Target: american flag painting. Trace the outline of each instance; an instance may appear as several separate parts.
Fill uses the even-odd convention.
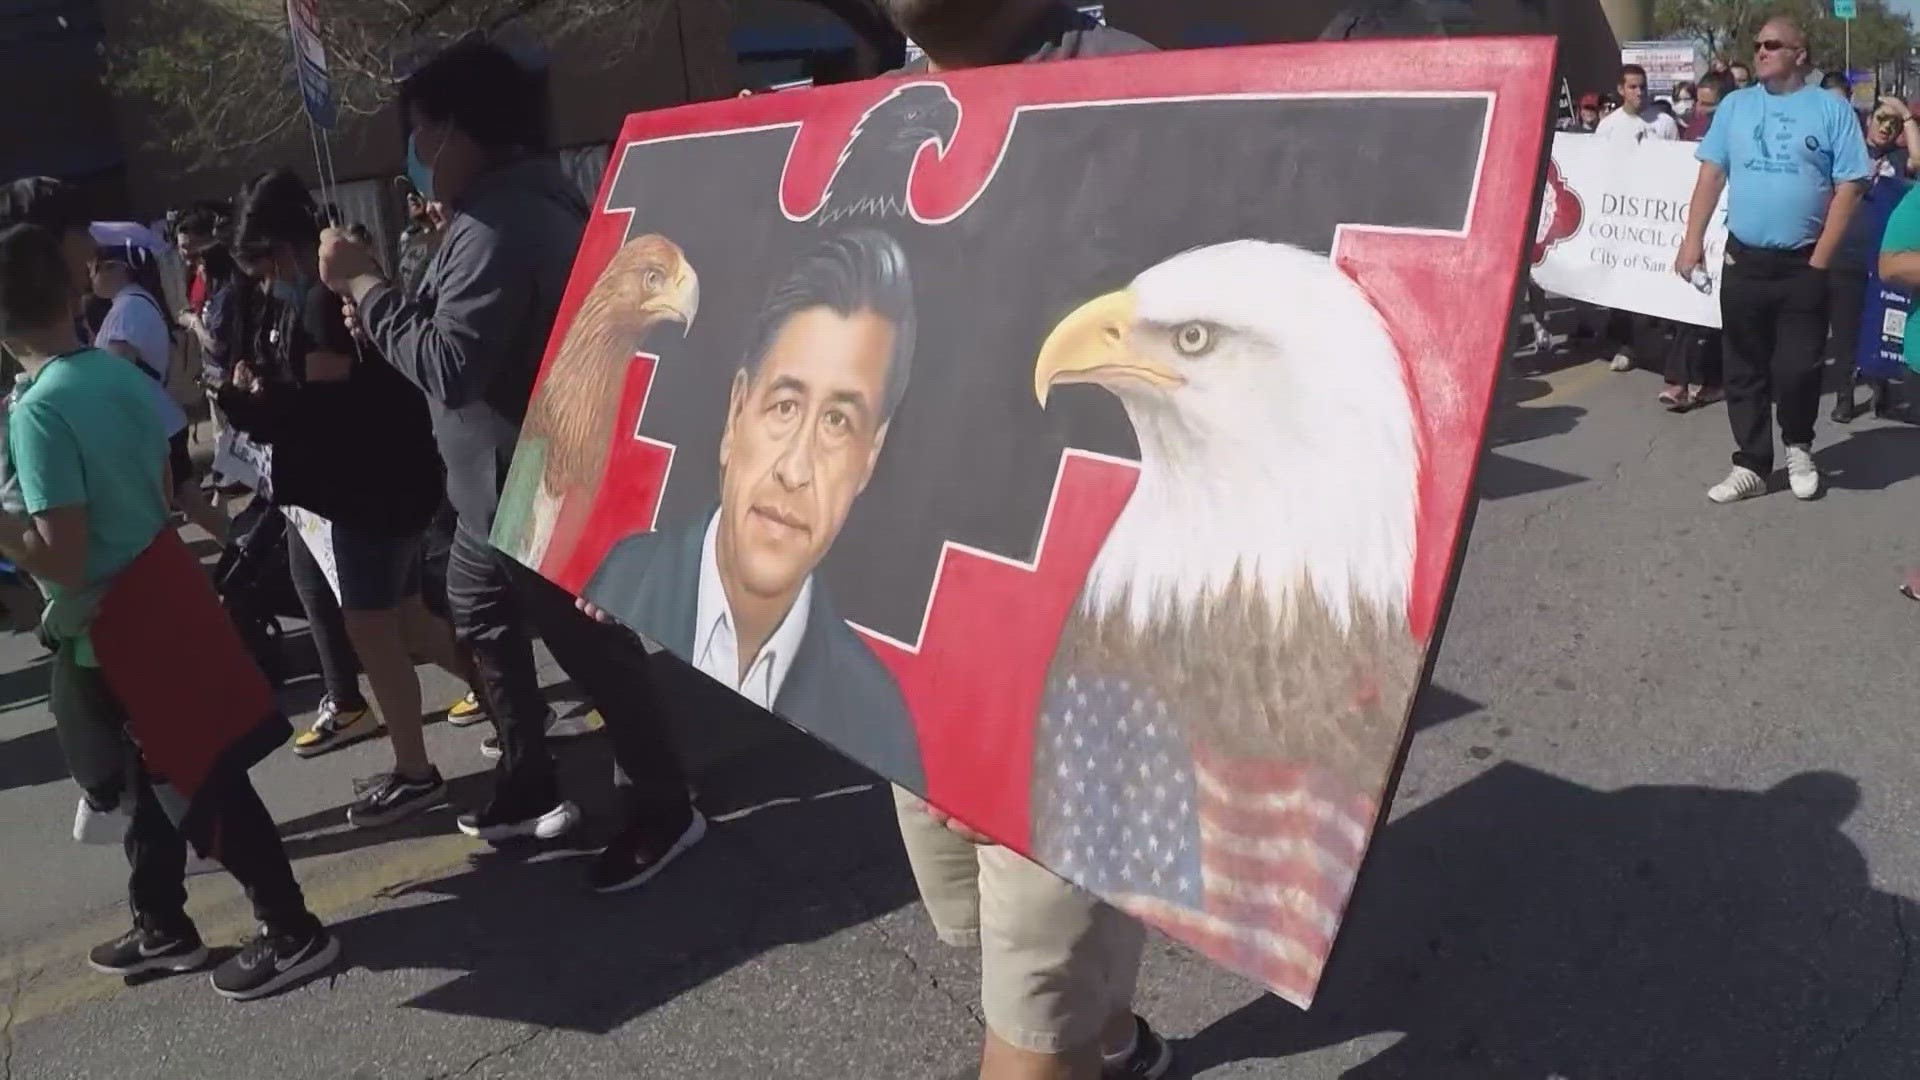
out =
[[[1035,858],[1173,937],[1262,981],[1297,1006],[1310,1005],[1364,850],[1375,804],[1319,771],[1285,762],[1223,761],[1195,750],[1148,679],[1073,675],[1051,690],[1036,733]]]

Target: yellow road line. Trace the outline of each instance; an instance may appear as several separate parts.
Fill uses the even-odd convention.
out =
[[[96,1001],[109,999],[129,989],[123,980],[91,972],[84,963],[88,949],[125,931],[128,916],[118,905],[39,947],[19,951],[0,962],[0,987],[16,988],[17,995],[0,990],[0,999],[13,997],[12,1024],[17,1025]],[[393,895],[403,888],[440,878],[468,868],[471,856],[485,849],[484,844],[456,833],[406,841],[385,857],[335,875],[326,873],[326,861],[359,862],[350,854],[303,863],[302,883],[309,907],[323,921],[333,923],[370,900]],[[252,909],[235,883],[224,875],[211,875],[190,881],[190,890],[199,894],[187,907],[210,945],[242,941],[254,931]]]
[[[1599,359],[1534,377],[1547,383],[1551,390],[1546,394],[1518,404],[1519,408],[1540,408],[1555,405],[1585,392],[1614,373],[1610,369],[1607,360]]]

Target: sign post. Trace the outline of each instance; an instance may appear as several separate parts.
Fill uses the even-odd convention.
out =
[[[1832,10],[1835,18],[1843,21],[1845,62],[1847,71],[1851,71],[1851,24],[1857,17],[1857,0],[1832,0]]]

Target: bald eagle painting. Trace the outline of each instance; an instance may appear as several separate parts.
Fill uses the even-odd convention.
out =
[[[1042,405],[1061,384],[1092,383],[1118,398],[1139,440],[1139,481],[1096,558],[1056,649],[1038,729],[1031,807],[1035,856],[1070,878],[1275,987],[1309,999],[1332,942],[1417,681],[1423,651],[1408,622],[1422,448],[1399,349],[1369,298],[1325,256],[1283,244],[1244,240],[1188,251],[1140,273],[1126,289],[1089,301],[1056,326],[1040,351],[1033,384]]]
[[[648,234],[629,240],[617,251],[582,302],[551,365],[530,404],[520,443],[503,495],[493,535],[494,543],[529,566],[540,567],[549,558],[564,559],[598,488],[608,460],[629,365],[656,325],[673,322],[689,333],[699,306],[699,277],[679,246],[665,237]]]

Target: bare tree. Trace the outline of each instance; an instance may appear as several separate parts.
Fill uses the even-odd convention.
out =
[[[156,120],[152,135],[193,169],[226,163],[288,135],[304,123],[293,68],[284,0],[146,0],[125,6],[130,12],[109,53],[110,77],[117,91],[150,108]],[[612,64],[635,53],[669,14],[676,0],[329,0],[323,6],[322,39],[326,45],[333,92],[343,125],[376,113],[393,100],[398,79],[424,51],[474,33],[570,46],[569,57]]]

